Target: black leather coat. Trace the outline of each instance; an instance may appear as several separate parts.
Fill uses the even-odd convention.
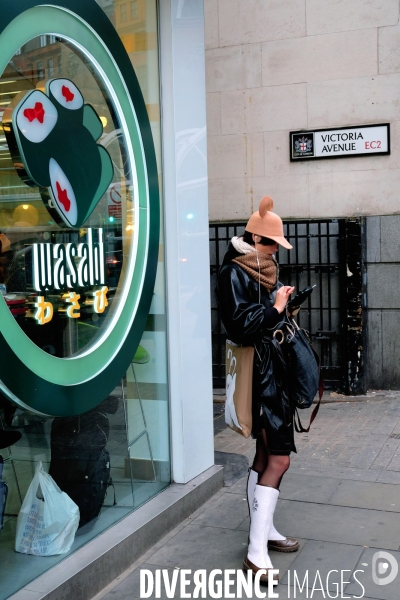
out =
[[[257,436],[262,428],[266,428],[268,449],[273,454],[287,454],[292,451],[296,452],[293,429],[293,416],[287,394],[287,381],[288,375],[285,362],[277,342],[273,337],[274,328],[283,319],[274,306],[274,292],[268,293],[265,287],[252,278],[237,264],[232,262],[239,254],[230,242],[219,273],[216,291],[222,320],[229,339],[235,343],[255,347],[253,374],[253,437]]]

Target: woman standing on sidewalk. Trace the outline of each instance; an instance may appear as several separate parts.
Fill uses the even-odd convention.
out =
[[[253,422],[252,437],[256,439],[256,452],[253,465],[249,472],[247,491],[250,513],[250,529],[248,553],[243,565],[245,570],[252,570],[254,574],[260,569],[267,569],[267,574],[261,577],[262,582],[268,579],[268,569],[273,568],[267,549],[288,552],[296,551],[299,547],[298,541],[281,535],[274,527],[273,516],[279,493],[280,483],[290,464],[290,453],[296,450],[294,442],[293,417],[286,391],[287,373],[271,342],[274,328],[282,319],[290,295],[295,288],[278,283],[278,265],[274,256],[280,245],[287,249],[293,248],[284,237],[282,219],[272,211],[274,201],[267,195],[260,202],[259,210],[250,217],[243,236],[231,239],[218,276],[217,295],[222,319],[229,340],[244,346],[254,346],[255,352],[253,374]]]

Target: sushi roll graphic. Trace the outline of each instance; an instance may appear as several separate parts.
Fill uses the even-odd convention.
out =
[[[99,117],[92,106],[84,103],[84,99],[80,91],[72,81],[62,78],[49,80],[46,84],[45,93],[37,89],[20,95],[16,99],[4,112],[3,125],[14,165],[21,179],[29,186],[39,186],[42,198],[53,217],[59,224],[74,227],[81,227],[89,217],[112,181],[114,172],[110,156],[104,147],[96,143],[104,131]]]

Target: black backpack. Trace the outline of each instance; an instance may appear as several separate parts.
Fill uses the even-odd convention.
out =
[[[94,451],[88,452],[84,457],[83,452],[80,458],[52,458],[49,473],[64,492],[78,505],[80,512],[80,518],[79,527],[81,527],[98,517],[106,496],[108,487],[113,485],[110,473],[110,456],[108,451],[104,448],[99,451]],[[116,504],[114,489],[114,505]]]
[[[323,382],[320,370],[320,361],[318,355],[312,346],[308,333],[297,325],[296,320],[285,317],[285,320],[277,325],[273,335],[275,346],[280,349],[286,363],[288,396],[292,405],[295,430],[299,433],[308,432],[318,412],[323,392]],[[319,399],[312,413],[309,424],[306,429],[302,424],[297,410],[309,408],[318,392]]]
[[[105,447],[108,440],[109,430],[109,423],[107,415],[95,409],[75,417],[55,418],[52,425],[51,434],[51,459],[49,473],[60,488],[78,505],[80,512],[80,527],[97,518],[103,504],[109,485],[114,488],[114,505],[116,504],[115,495],[115,490],[110,473],[110,456]]]

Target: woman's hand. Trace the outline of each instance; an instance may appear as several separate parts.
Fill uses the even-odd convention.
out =
[[[288,301],[289,297],[294,291],[295,287],[289,286],[283,286],[278,289],[276,293],[276,297],[274,306],[278,311],[281,314],[284,310]]]

